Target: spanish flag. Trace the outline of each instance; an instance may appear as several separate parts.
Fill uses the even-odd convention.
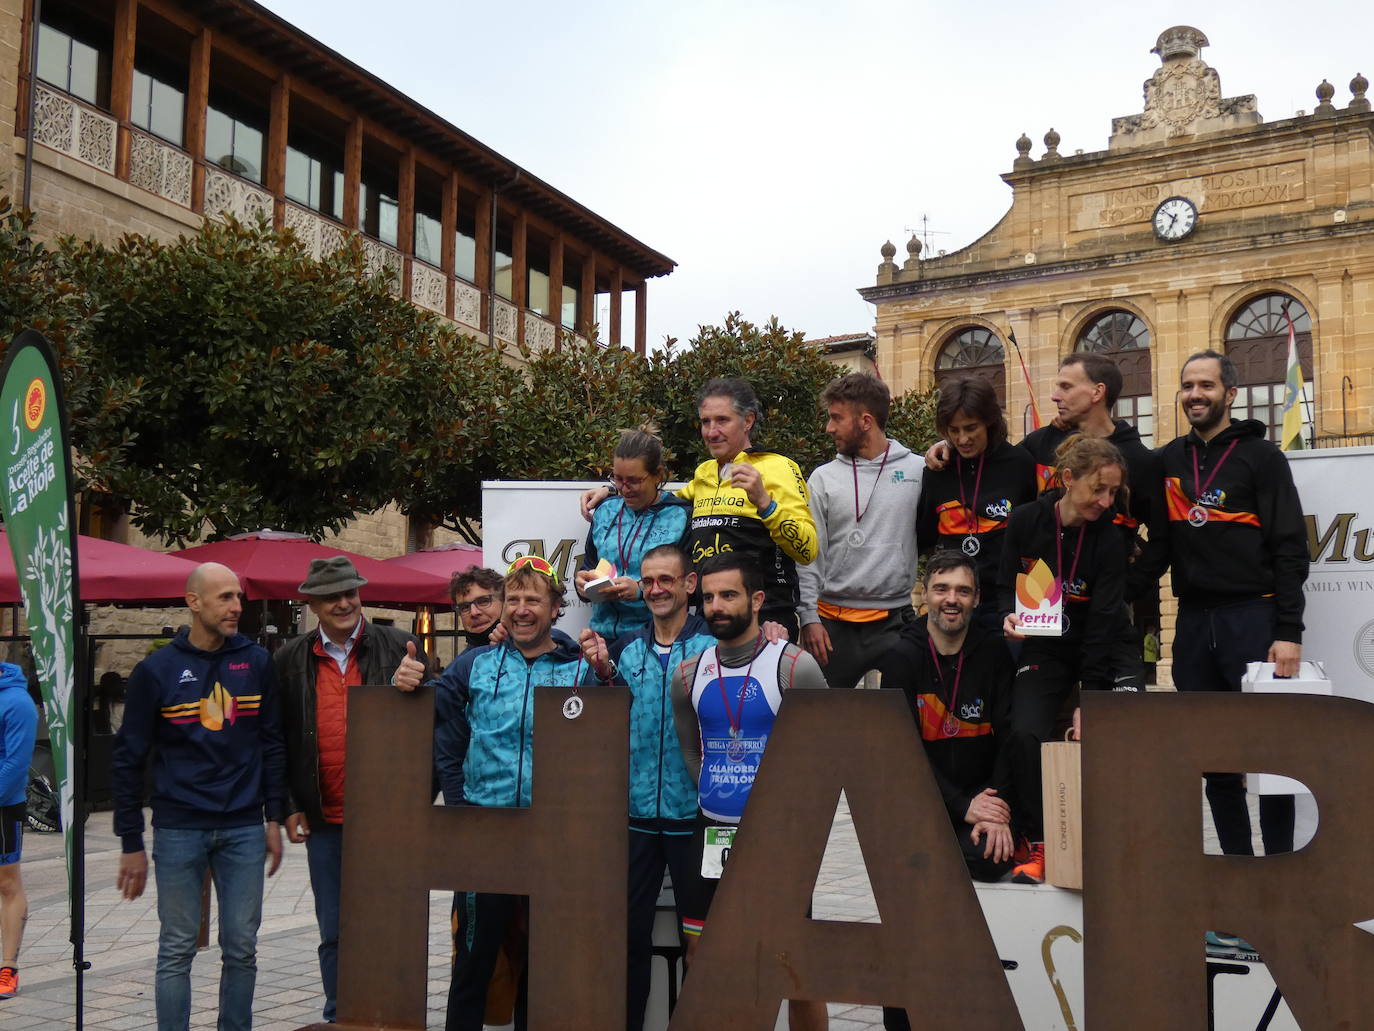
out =
[[[1280,442],[1282,450],[1296,450],[1305,448],[1303,433],[1302,402],[1304,398],[1304,383],[1293,321],[1285,305],[1284,314],[1288,322],[1288,356]]]

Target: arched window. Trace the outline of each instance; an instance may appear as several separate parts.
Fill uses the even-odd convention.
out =
[[[1150,340],[1149,332],[1143,321],[1131,312],[1119,309],[1106,312],[1093,319],[1081,332],[1076,345],[1077,351],[1099,353],[1112,358],[1122,372],[1123,387],[1112,414],[1134,425],[1146,446],[1153,446],[1154,421]]]
[[[940,350],[935,363],[936,386],[953,377],[978,376],[986,379],[994,387],[999,404],[1005,406],[1006,395],[1005,374],[1005,354],[1002,342],[996,334],[982,327],[971,327],[961,330],[948,340]]]
[[[1252,299],[1233,316],[1225,331],[1225,351],[1237,368],[1239,386],[1232,413],[1234,419],[1254,418],[1267,425],[1269,439],[1278,442],[1280,434],[1287,368],[1289,319],[1291,317],[1303,373],[1305,401],[1302,405],[1304,436],[1310,435],[1314,402],[1311,327],[1311,319],[1304,306],[1294,298],[1282,293],[1269,293]]]

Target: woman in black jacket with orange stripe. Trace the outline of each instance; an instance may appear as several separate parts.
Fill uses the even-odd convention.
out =
[[[1012,721],[1019,806],[1031,843],[1031,859],[1013,870],[1013,879],[1024,882],[1043,881],[1044,862],[1039,745],[1053,736],[1056,717],[1075,682],[1087,691],[1113,688],[1112,647],[1116,635],[1124,630],[1121,615],[1127,559],[1125,539],[1104,516],[1113,509],[1119,495],[1125,493],[1126,464],[1119,450],[1107,440],[1074,434],[1057,451],[1057,473],[1064,487],[1052,489],[1012,512],[1003,546],[998,586],[1006,636],[1024,641],[1013,693]],[[1063,627],[1059,636],[1024,635],[1014,605],[1018,574],[1030,572],[1039,562],[1047,567],[1062,600]]]

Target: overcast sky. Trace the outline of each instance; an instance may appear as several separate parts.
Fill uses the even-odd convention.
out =
[[[927,215],[932,249],[956,250],[989,230],[1009,207],[1011,191],[998,177],[1011,168],[1016,137],[1026,131],[1039,158],[1048,128],[1060,132],[1062,154],[1106,149],[1111,117],[1142,111],[1142,84],[1160,64],[1149,51],[1162,29],[1181,23],[1196,26],[1212,41],[1201,56],[1219,72],[1223,96],[1254,94],[1266,121],[1315,107],[1314,89],[1324,77],[1336,87],[1335,105],[1345,107],[1356,72],[1374,79],[1374,6],[1364,0],[1307,4],[1270,2],[1118,4],[1079,0],[951,2],[694,0],[473,3],[431,0],[264,0],[272,10],[678,263],[675,273],[648,286],[650,345],[669,335],[684,339],[736,308],[755,321],[772,316],[812,337],[872,330],[873,310],[854,291],[873,282],[883,240],[892,239],[902,261],[905,240]]]

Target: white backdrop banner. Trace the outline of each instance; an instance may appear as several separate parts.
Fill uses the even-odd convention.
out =
[[[1307,582],[1303,658],[1322,662],[1336,693],[1374,702],[1374,447],[1361,447],[1287,452],[1305,516],[1312,564]]]
[[[510,563],[525,555],[533,554],[547,559],[556,571],[561,582],[567,581],[567,609],[554,626],[576,640],[580,631],[590,624],[591,604],[578,598],[570,581],[580,567],[589,526],[580,513],[579,498],[585,490],[606,485],[604,481],[483,481],[483,552],[485,565],[504,575]]]

